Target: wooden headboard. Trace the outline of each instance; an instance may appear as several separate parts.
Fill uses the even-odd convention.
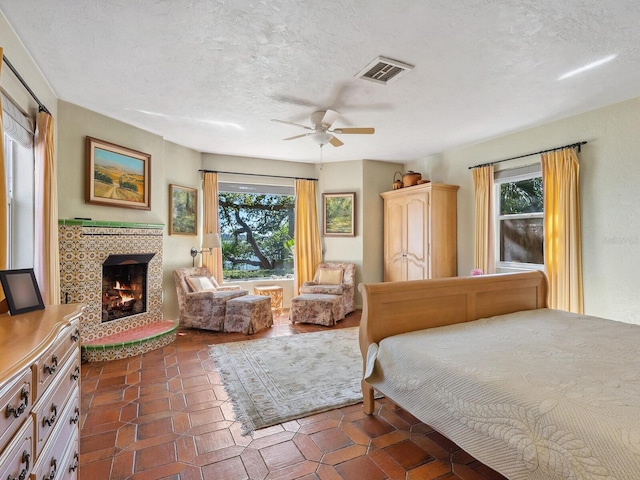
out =
[[[385,337],[411,331],[465,322],[492,316],[547,307],[547,281],[543,272],[533,272],[444,278],[440,279],[368,284],[360,284],[359,289],[363,297],[363,308],[359,336],[360,347],[364,361],[370,344],[379,342]],[[366,384],[363,380],[363,391],[365,399],[365,410],[373,408],[373,391],[365,391]]]

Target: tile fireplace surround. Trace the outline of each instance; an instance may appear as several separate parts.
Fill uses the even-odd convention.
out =
[[[136,355],[165,345],[175,340],[176,328],[172,328],[172,322],[164,322],[162,310],[163,281],[163,225],[134,223],[89,221],[85,220],[59,220],[59,227],[61,303],[83,303],[87,305],[82,317],[80,330],[83,347],[83,359],[91,361],[110,360]],[[154,253],[147,270],[147,311],[138,314],[106,322],[102,322],[102,264],[109,255],[133,254]]]

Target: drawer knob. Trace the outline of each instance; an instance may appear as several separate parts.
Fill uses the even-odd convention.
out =
[[[76,407],[74,411],[74,417],[73,415],[70,419],[70,424],[77,424],[79,420],[79,417],[80,411],[78,407]]]
[[[70,379],[73,381],[77,381],[80,375],[80,367],[76,365],[76,366],[73,373],[70,375]]]
[[[74,472],[78,469],[79,463],[79,456],[77,452],[74,455],[74,462],[73,464],[69,466],[69,471],[70,473]]]
[[[58,367],[58,357],[54,354],[55,355],[52,355],[51,363],[52,361],[51,366],[50,366],[45,363],[43,369],[45,373],[47,373],[51,374],[55,373]]]
[[[79,341],[80,337],[79,329],[76,328],[75,332],[70,335],[70,339],[74,342],[75,342]]]
[[[51,463],[52,469],[49,475],[47,476],[42,476],[43,480],[54,480],[57,472],[57,460],[54,458],[52,458]]]
[[[49,418],[44,417],[42,421],[42,425],[43,427],[47,426],[51,427],[54,423],[56,421],[57,415],[57,406],[54,404],[52,404],[51,407],[52,416]]]
[[[5,415],[8,419],[12,414],[16,419],[25,411],[28,404],[29,391],[26,387],[22,387],[20,398],[24,401],[16,408],[9,404],[7,405]]]
[[[21,471],[19,476],[17,477],[13,477],[9,476],[7,480],[25,480],[27,475],[28,475],[29,471],[30,454],[25,450],[22,455],[22,463],[26,464],[25,468]]]

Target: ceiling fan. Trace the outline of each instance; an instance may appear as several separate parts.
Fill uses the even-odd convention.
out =
[[[315,112],[311,114],[311,121],[312,127],[296,123],[274,119],[272,121],[300,127],[312,131],[310,132],[283,139],[285,140],[291,140],[304,137],[309,137],[321,147],[328,143],[336,147],[342,146],[344,143],[333,134],[371,134],[375,133],[375,129],[371,127],[339,128],[331,129],[333,124],[340,115],[337,111],[327,109]]]

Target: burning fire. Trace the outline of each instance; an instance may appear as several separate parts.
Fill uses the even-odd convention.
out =
[[[131,292],[131,288],[124,284],[120,284],[120,282],[116,280],[116,285],[115,283],[114,289],[119,291],[120,300],[119,303],[120,305],[125,304],[130,301],[136,300],[136,297],[129,293],[124,293],[124,291]]]

